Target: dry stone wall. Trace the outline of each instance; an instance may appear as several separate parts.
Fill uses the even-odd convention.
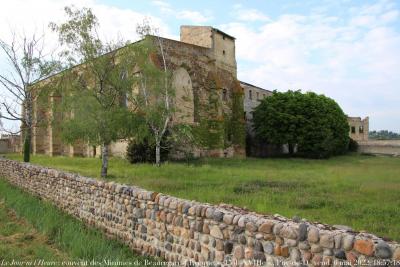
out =
[[[216,206],[177,198],[137,187],[102,181],[56,170],[0,158],[0,176],[16,186],[50,201],[68,213],[88,223],[103,230],[109,235],[120,240],[139,253],[163,258],[168,261],[190,266],[289,266],[337,266],[344,266],[348,264],[367,266],[385,266],[383,265],[400,266],[400,247],[397,243],[386,241],[371,234],[354,232],[343,225],[335,227],[319,224],[315,224],[296,218],[292,220],[279,216],[271,216],[261,215],[231,206],[225,205]]]

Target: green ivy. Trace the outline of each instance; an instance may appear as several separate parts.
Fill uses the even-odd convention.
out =
[[[199,125],[195,127],[194,132],[196,139],[201,147],[212,149],[223,149],[233,145],[245,148],[245,123],[243,117],[243,90],[236,79],[233,84],[232,98],[229,102],[229,107],[232,112],[228,113],[223,112],[223,108],[219,93],[222,88],[221,83],[218,77],[215,73],[212,73],[209,78],[206,86],[208,93],[208,102],[201,105],[199,100],[195,101],[195,103],[204,115],[199,120]]]

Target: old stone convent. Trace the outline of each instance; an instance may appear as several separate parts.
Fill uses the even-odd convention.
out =
[[[183,111],[186,116],[176,116],[175,121],[184,119],[183,123],[189,123],[198,128],[199,146],[194,149],[193,153],[195,157],[207,156],[222,157],[228,157],[245,154],[245,140],[246,122],[251,121],[251,110],[258,105],[259,100],[272,94],[270,91],[237,80],[237,66],[235,52],[235,38],[215,28],[206,26],[181,26],[180,33],[180,41],[161,38],[165,50],[168,55],[168,63],[173,73],[173,86],[176,91],[176,102],[179,106],[179,99],[184,96],[189,99],[189,103],[185,103]],[[63,143],[60,136],[60,131],[52,122],[34,128],[32,140],[32,150],[34,154],[81,156],[92,156],[99,155],[99,148],[94,148],[80,141],[72,145]],[[56,118],[53,107],[59,103],[61,96],[52,96],[47,100],[46,111],[38,104],[34,102],[34,116],[36,120],[49,120]],[[126,152],[127,140],[122,140],[112,144],[110,148],[111,154],[115,156],[124,156]],[[40,82],[47,84],[52,83],[51,78]]]

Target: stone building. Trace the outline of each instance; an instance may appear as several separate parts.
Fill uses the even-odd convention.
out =
[[[176,104],[180,105],[179,100],[183,97],[190,100],[181,112],[185,112],[185,119],[178,119],[184,117],[179,114],[173,119],[175,123],[190,123],[196,130],[199,146],[194,149],[193,153],[195,157],[207,156],[222,157],[228,157],[245,154],[245,121],[243,117],[243,89],[237,78],[237,67],[235,53],[235,38],[213,27],[199,26],[181,26],[180,41],[161,38],[167,57],[167,63],[173,74],[172,82],[176,92]],[[52,120],[60,120],[63,116],[55,113],[54,109],[62,100],[61,96],[53,95],[46,100],[46,104],[34,103],[34,120],[45,120],[49,123],[34,127],[32,141],[32,150],[34,154],[81,156],[94,156],[99,155],[99,148],[93,148],[82,142],[77,142],[73,145],[63,143],[60,137],[60,129],[56,127]],[[111,145],[110,149],[111,155],[124,156],[127,148],[127,140],[121,140]],[[52,86],[57,75],[35,85],[40,91],[41,85]],[[66,71],[82,72],[83,64]]]
[[[367,117],[363,119],[360,117],[350,117],[348,116],[349,131],[349,135],[353,140],[358,141],[368,141],[369,127],[369,117]]]
[[[1,134],[0,135],[0,154],[11,153],[20,152],[21,150],[20,136],[19,135]]]
[[[260,101],[267,97],[272,95],[274,93],[273,92],[254,85],[241,81],[240,83],[242,87],[244,90],[244,116],[246,120],[246,124],[248,129],[250,130],[251,128],[251,122],[253,117],[252,113],[255,108],[259,105]]]

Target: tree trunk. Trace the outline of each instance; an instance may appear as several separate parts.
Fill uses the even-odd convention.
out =
[[[23,156],[24,162],[30,162],[31,146],[31,130],[28,128],[26,132],[25,138],[24,139],[23,152]]]
[[[102,161],[101,176],[102,178],[106,178],[107,177],[108,165],[108,157],[109,151],[108,144],[103,144],[102,147]]]
[[[156,142],[156,164],[159,168],[160,164],[160,142]]]

